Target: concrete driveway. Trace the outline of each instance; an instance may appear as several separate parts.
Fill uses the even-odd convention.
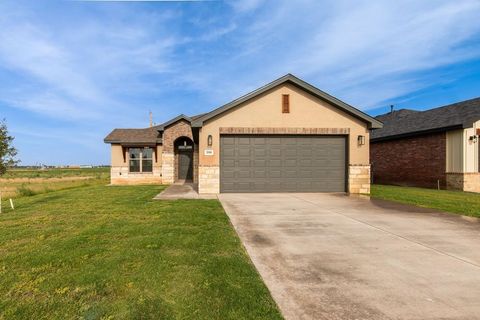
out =
[[[363,198],[328,194],[221,194],[219,198],[253,261],[285,316],[290,319],[480,319],[480,223],[466,220],[458,216],[439,213],[429,210],[382,201],[372,201]]]

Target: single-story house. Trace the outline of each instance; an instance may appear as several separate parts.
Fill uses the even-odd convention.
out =
[[[384,127],[373,131],[370,140],[373,183],[448,189],[476,192],[480,192],[479,154],[480,116],[480,98],[477,98],[425,111],[419,111],[403,109],[378,116],[375,118],[384,123]]]
[[[383,127],[381,122],[290,74],[288,74],[262,87],[208,113],[192,116],[180,115],[162,124],[142,129],[115,129],[103,140],[111,145],[111,184],[153,183],[170,184],[189,180],[197,184],[199,193],[242,192],[336,192],[369,193],[370,187],[369,133],[371,129]]]

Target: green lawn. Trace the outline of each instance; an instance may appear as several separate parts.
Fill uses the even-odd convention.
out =
[[[380,199],[396,201],[398,202],[436,209],[447,212],[476,217],[480,217],[480,194],[457,191],[452,191],[428,189],[420,188],[379,185],[372,185],[371,190],[371,197]]]
[[[152,197],[163,189],[158,186],[88,186],[18,198],[15,211],[9,210],[0,215],[0,319],[282,319],[278,309],[243,248],[219,202],[215,200],[152,201]]]

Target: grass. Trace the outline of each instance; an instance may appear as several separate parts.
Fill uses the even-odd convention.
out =
[[[219,202],[215,200],[152,201],[152,197],[163,189],[159,186],[134,186],[116,187],[95,185],[17,198],[15,211],[9,209],[0,216],[0,319],[282,319],[278,309],[243,248]]]
[[[380,199],[396,201],[402,203],[411,204],[422,207],[437,209],[441,211],[476,217],[480,217],[480,194],[457,191],[436,190],[432,189],[378,185],[372,185],[371,192],[371,197]]]
[[[109,183],[109,168],[93,168],[91,169],[48,169],[44,170],[32,169],[14,169],[10,170],[4,175],[0,177],[0,189],[3,198],[14,198],[22,196],[32,196],[38,194],[59,190],[80,187],[96,185],[104,185]]]

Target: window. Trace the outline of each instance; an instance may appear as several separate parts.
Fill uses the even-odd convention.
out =
[[[282,94],[282,113],[289,113],[290,109],[289,99],[289,95],[288,94],[284,94],[283,96]]]
[[[148,147],[143,148],[129,148],[129,172],[152,172],[153,166],[152,153],[153,155],[153,149]]]

